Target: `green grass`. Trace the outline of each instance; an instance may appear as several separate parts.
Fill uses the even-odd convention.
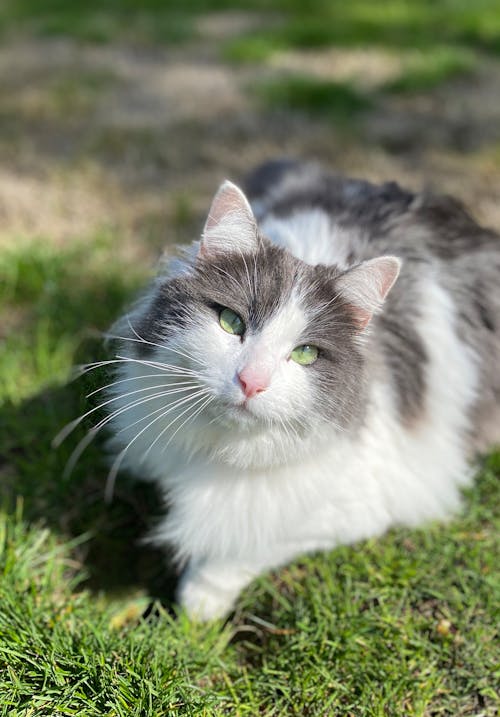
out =
[[[106,329],[134,288],[139,285],[139,274],[131,267],[117,265],[113,254],[111,237],[104,234],[84,242],[74,242],[67,251],[52,247],[41,239],[29,242],[19,241],[0,255],[0,276],[2,280],[0,296],[4,306],[3,314],[7,322],[17,319],[18,327],[9,333],[0,348],[0,397],[15,402],[33,394],[37,390],[65,379],[80,346],[84,340]]]
[[[382,3],[375,3],[368,0],[353,0],[347,4],[338,0],[318,0],[306,4],[288,0],[274,3],[273,11],[282,11],[281,22],[272,22],[267,30],[248,33],[244,36],[230,41],[225,48],[225,57],[235,61],[248,61],[263,60],[279,50],[317,48],[332,46],[356,47],[369,46],[400,49],[405,48],[428,49],[445,44],[496,53],[500,52],[500,7],[495,0],[482,0],[473,5],[465,0],[388,0]]]
[[[454,77],[472,72],[476,65],[474,55],[467,51],[446,47],[439,47],[426,52],[420,52],[405,61],[398,76],[375,90],[365,90],[358,88],[354,82],[328,81],[305,75],[282,75],[270,80],[258,82],[252,90],[266,107],[302,111],[312,115],[317,115],[338,123],[351,124],[359,113],[374,106],[381,93],[407,93],[428,91]]]
[[[158,498],[150,488],[120,479],[113,504],[102,501],[107,469],[102,443],[90,446],[69,478],[62,477],[67,459],[86,427],[55,451],[50,443],[62,425],[88,408],[83,395],[104,379],[103,375],[65,384],[72,363],[103,356],[95,332],[105,328],[128,301],[143,275],[116,257],[116,236],[104,235],[57,249],[41,242],[18,243],[16,248],[2,253],[0,263],[3,287],[1,320],[13,326],[2,353],[0,504],[4,506],[0,521],[0,715],[44,715],[294,715],[383,716],[415,715],[494,716],[497,704],[500,585],[497,567],[498,550],[500,454],[493,455],[483,465],[476,486],[469,491],[463,516],[450,523],[416,531],[394,531],[383,538],[300,559],[281,571],[262,577],[246,590],[228,624],[195,625],[161,607],[148,620],[139,617],[151,596],[170,604],[173,575],[165,569],[163,556],[137,543],[158,509]]]
[[[103,501],[108,468],[104,436],[90,445],[68,477],[63,473],[72,452],[91,424],[86,422],[56,450],[51,442],[64,425],[90,408],[85,396],[106,379],[101,371],[70,382],[72,365],[105,357],[100,335],[123,310],[146,278],[146,268],[119,252],[121,238],[110,231],[56,243],[39,237],[3,239],[0,254],[0,715],[15,717],[66,715],[162,715],[293,715],[308,717],[492,717],[498,714],[500,594],[498,563],[500,453],[493,454],[481,465],[475,485],[467,492],[463,514],[447,525],[432,525],[420,530],[396,530],[382,538],[299,559],[284,569],[256,580],[239,598],[236,611],[226,624],[195,625],[172,609],[173,571],[166,566],[164,555],[139,542],[162,508],[154,488],[120,476],[111,505]],[[396,54],[405,49],[399,77],[370,93],[350,83],[319,80],[309,75],[270,77],[253,89],[263,107],[313,115],[345,125],[387,93],[427,91],[452,78],[474,70],[485,54],[500,52],[500,8],[496,0],[391,0],[387,2],[324,0],[275,0],[192,0],[188,3],[159,0],[86,0],[4,0],[0,5],[0,33],[5,37],[57,36],[78,42],[129,43],[154,48],[200,40],[196,23],[203,14],[230,9],[261,13],[263,27],[217,47],[223,57],[265,64],[276,51],[336,47],[380,47]],[[50,79],[45,98],[50,117],[91,116],[95,103],[117,77],[75,70]],[[158,143],[142,128],[124,131],[107,128],[88,136],[87,152],[112,166],[126,154],[146,161],[158,159]],[[183,239],[193,234],[199,217],[189,190],[170,197],[170,230]],[[13,145],[24,126],[10,105]],[[151,599],[158,600],[149,618],[140,618]],[[137,241],[147,241],[147,226]],[[24,158],[23,173],[31,171]]]
[[[498,462],[487,465],[475,490],[469,498],[467,516],[450,526],[410,532],[396,532],[384,538],[301,560],[276,575],[259,579],[241,598],[235,618],[226,624],[193,625],[181,615],[177,620],[161,608],[155,618],[140,620],[141,600],[107,597],[82,590],[80,572],[74,561],[75,542],[64,545],[45,527],[23,524],[21,513],[0,519],[0,705],[6,715],[42,714],[129,715],[258,715],[429,715],[495,715],[498,704],[498,607],[500,595],[496,567],[498,512],[486,507],[497,498]]]
[[[471,72],[477,67],[477,62],[473,54],[461,48],[445,47],[437,47],[427,52],[421,52],[404,63],[403,69],[399,76],[385,85],[384,89],[390,92],[403,93],[418,91],[427,91],[454,77],[461,76]]]
[[[204,14],[224,10],[261,13],[269,29],[251,33],[228,43],[225,56],[240,60],[262,59],[279,49],[321,47],[332,45],[380,45],[399,48],[404,47],[426,48],[438,44],[458,44],[495,53],[500,52],[500,9],[497,0],[478,0],[472,4],[467,0],[386,0],[382,3],[375,3],[370,0],[352,0],[347,4],[338,0],[312,0],[306,4],[297,0],[274,0],[271,6],[266,0],[190,0],[189,4],[176,0],[109,0],[105,4],[96,0],[69,3],[64,0],[5,0],[0,7],[0,30],[9,33],[37,33],[43,35],[67,36],[86,41],[103,42],[120,39],[136,42],[157,42],[169,44],[195,39],[194,19]]]
[[[358,112],[368,109],[371,105],[370,98],[355,89],[351,84],[347,83],[320,80],[305,76],[296,75],[263,82],[257,85],[254,91],[267,107],[306,111],[310,114],[317,114],[338,121],[351,120]]]
[[[37,0],[5,0],[0,9],[0,31],[15,36],[21,34],[36,34],[42,36],[64,36],[87,42],[106,43],[113,41],[122,41],[143,44],[154,42],[170,45],[184,42],[195,37],[192,20],[193,12],[186,12],[182,5],[155,1],[141,2],[128,1],[120,2],[114,0],[104,3],[93,0],[69,3],[62,0],[45,0],[41,3]]]

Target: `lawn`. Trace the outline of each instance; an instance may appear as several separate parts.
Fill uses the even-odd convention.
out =
[[[194,625],[171,602],[176,577],[165,556],[141,541],[161,509],[154,489],[121,474],[111,504],[103,499],[108,468],[104,435],[91,443],[68,476],[64,468],[90,422],[55,449],[53,439],[65,424],[89,409],[87,396],[105,380],[104,370],[74,377],[73,366],[106,357],[101,336],[149,277],[159,250],[197,234],[212,191],[225,173],[237,178],[256,161],[293,152],[322,159],[348,172],[420,186],[433,182],[468,201],[484,222],[499,228],[500,144],[499,87],[500,9],[494,0],[387,1],[326,2],[194,0],[189,3],[6,0],[0,7],[0,544],[0,714],[16,717],[63,715],[283,715],[353,717],[494,717],[500,708],[499,452],[481,458],[461,514],[447,524],[432,524],[420,530],[394,530],[382,538],[299,559],[283,569],[257,579],[242,595],[228,621]]]

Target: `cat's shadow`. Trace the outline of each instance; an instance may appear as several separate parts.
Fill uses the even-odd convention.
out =
[[[119,474],[111,502],[105,501],[105,489],[109,466],[104,445],[106,436],[98,437],[79,459],[70,475],[65,477],[65,468],[73,450],[89,428],[89,424],[80,427],[57,448],[53,447],[53,439],[64,425],[88,409],[84,399],[88,386],[82,378],[63,386],[48,388],[19,404],[8,403],[0,408],[0,423],[3,427],[1,440],[3,445],[0,460],[0,504],[11,510],[21,501],[23,518],[26,522],[45,525],[65,539],[76,539],[72,554],[84,572],[83,587],[93,591],[114,594],[145,594],[152,600],[159,600],[169,611],[173,604],[177,577],[175,569],[164,552],[156,549],[144,540],[163,508],[162,501],[153,485],[133,480],[125,474]]]

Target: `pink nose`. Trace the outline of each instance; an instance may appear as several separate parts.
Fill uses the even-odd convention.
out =
[[[269,385],[269,377],[261,370],[247,366],[238,374],[238,378],[246,398],[251,398],[257,394],[266,390]]]

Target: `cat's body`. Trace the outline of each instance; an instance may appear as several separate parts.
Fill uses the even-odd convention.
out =
[[[381,187],[327,175],[312,166],[277,162],[260,169],[249,179],[248,190],[259,225],[259,232],[244,196],[227,182],[215,197],[202,239],[183,259],[172,261],[149,292],[115,330],[125,338],[118,353],[123,358],[110,404],[116,447],[124,451],[125,464],[140,477],[159,481],[170,507],[154,535],[158,542],[171,545],[180,561],[188,564],[179,587],[180,602],[194,615],[206,619],[227,613],[241,588],[263,570],[277,566],[302,553],[377,535],[396,524],[413,525],[452,514],[460,504],[460,488],[470,480],[470,458],[500,439],[500,241],[494,233],[480,228],[453,200],[411,194],[390,183]],[[234,324],[224,324],[225,306]]]

